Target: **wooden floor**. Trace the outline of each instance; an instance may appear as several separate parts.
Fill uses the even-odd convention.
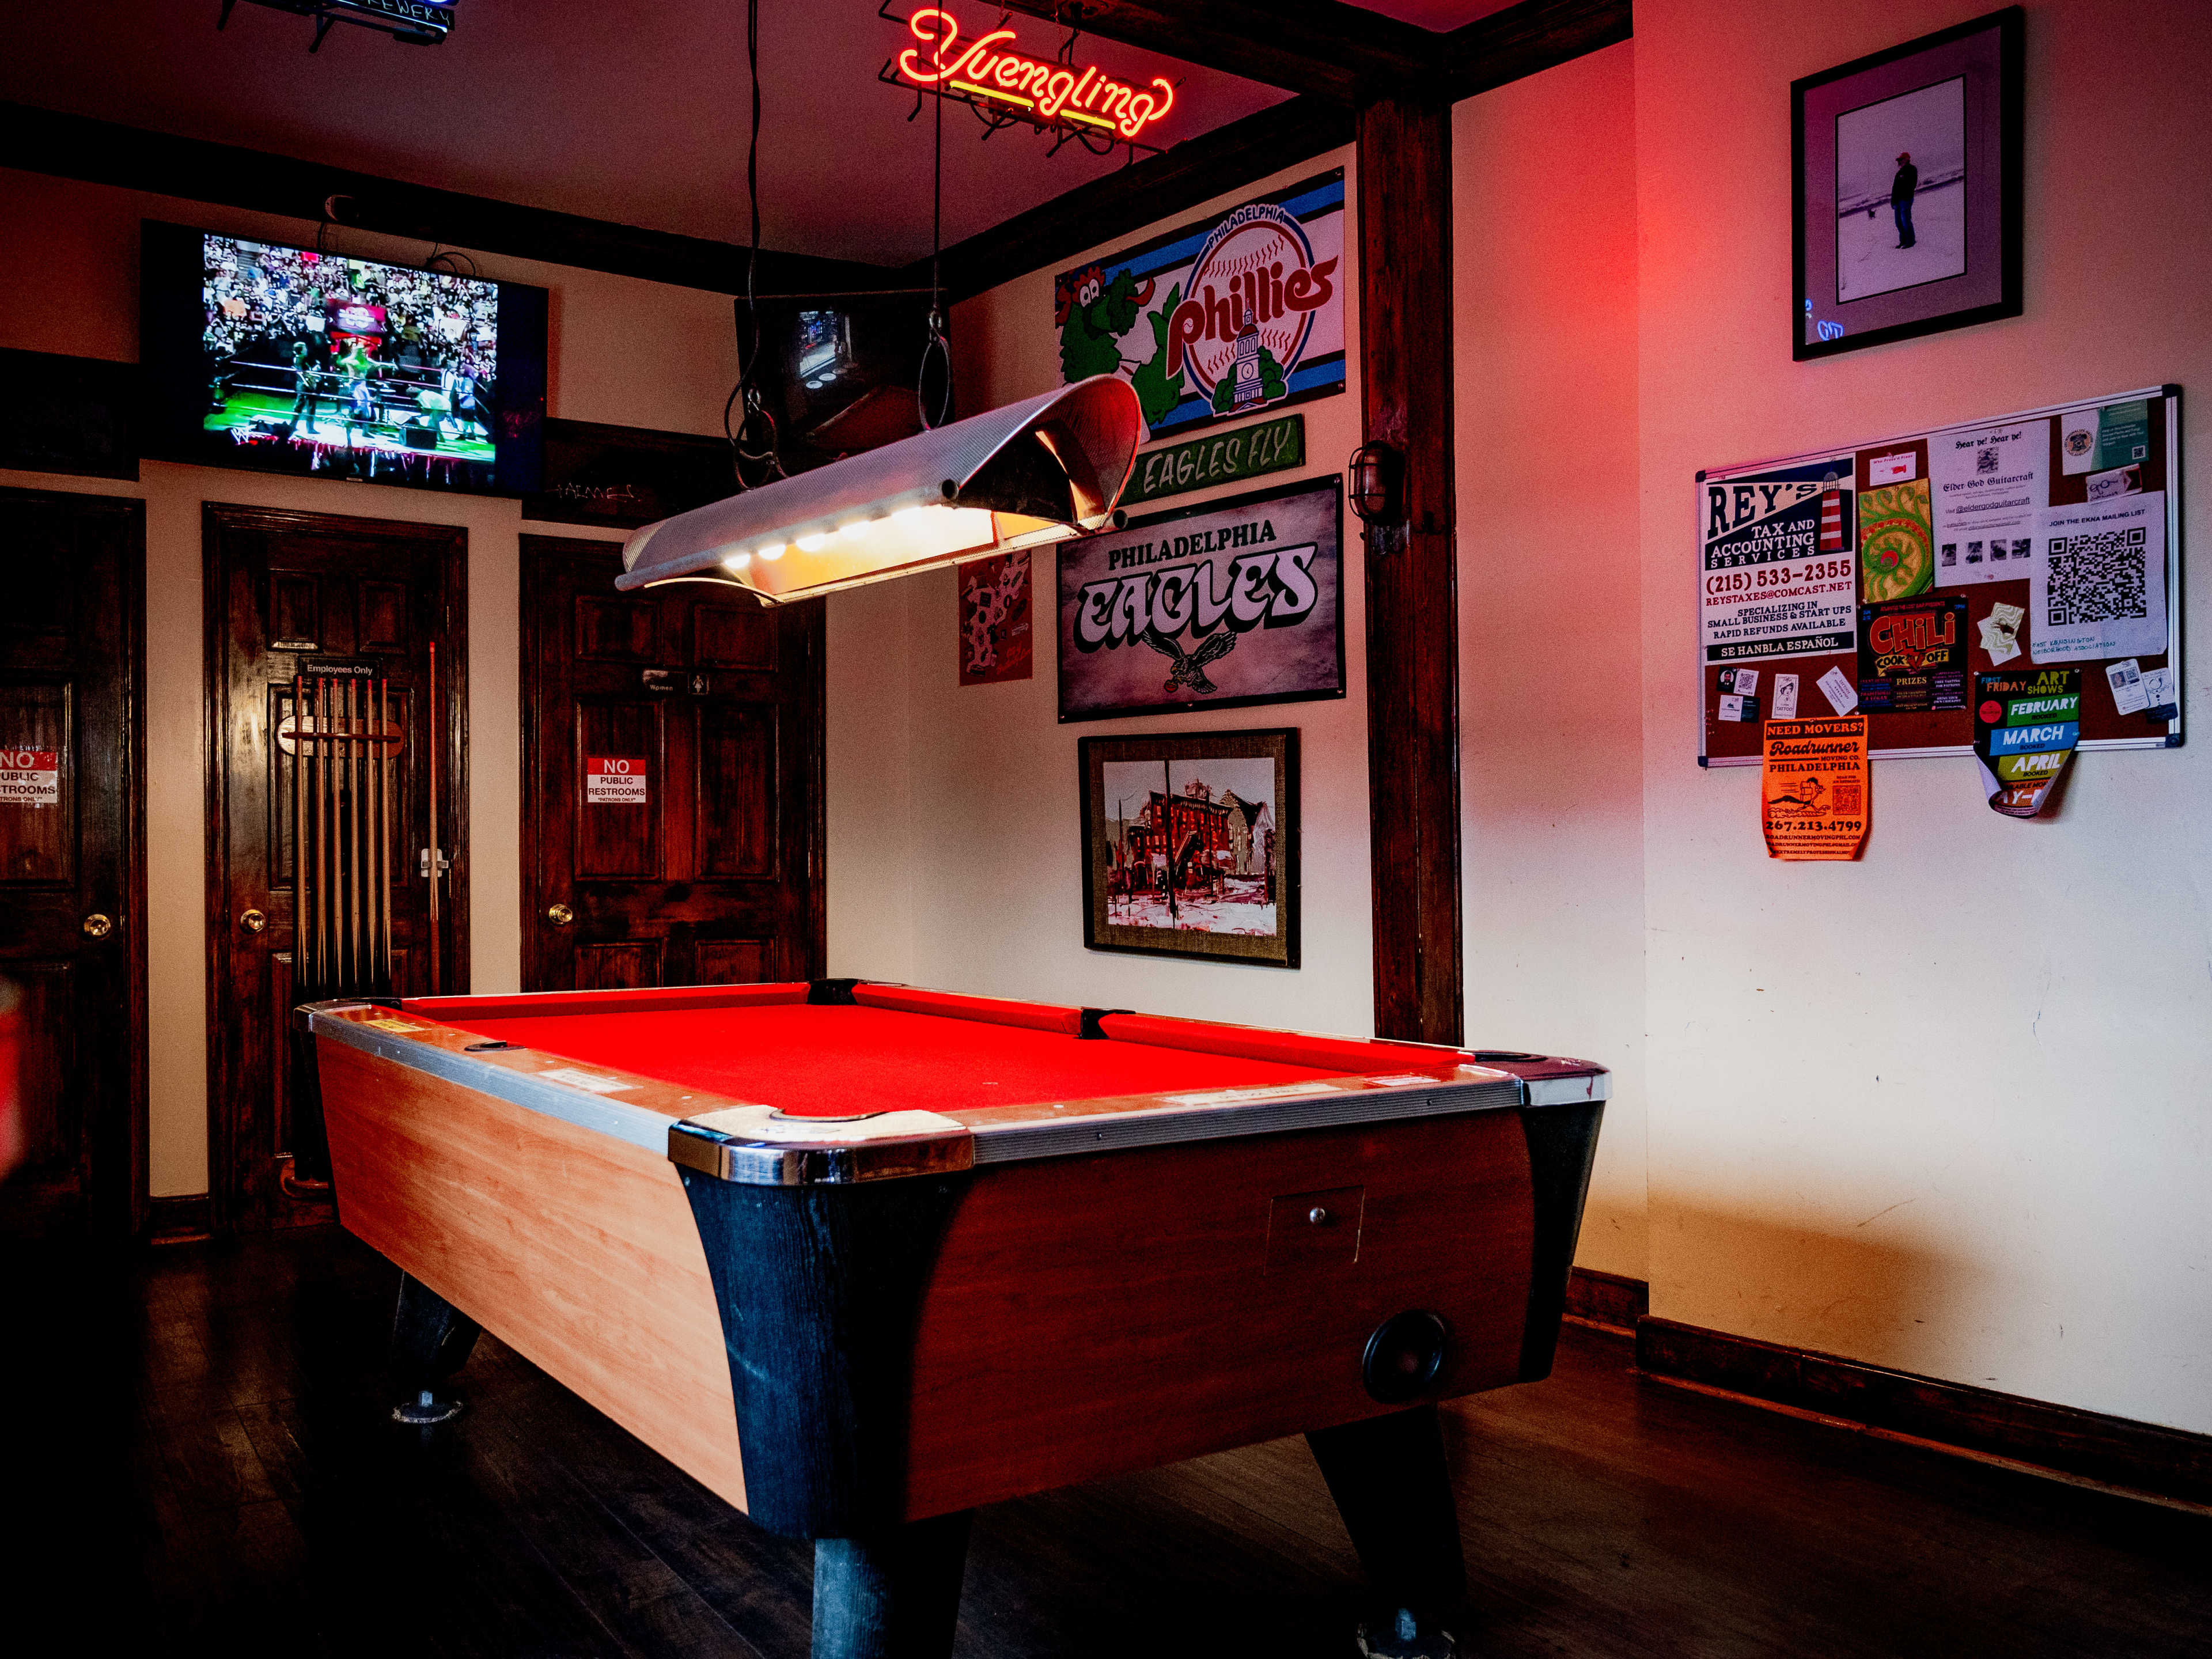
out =
[[[5,1362],[7,1514],[33,1527],[0,1557],[0,1622],[47,1621],[49,1634],[9,1651],[76,1654],[142,1641],[149,1651],[245,1655],[804,1656],[808,1646],[809,1551],[765,1535],[520,1358],[487,1339],[463,1376],[469,1411],[428,1437],[388,1423],[378,1373],[396,1275],[362,1245],[331,1231],[167,1249],[108,1268],[8,1263],[6,1330],[24,1339]],[[1942,1456],[1638,1380],[1626,1341],[1571,1328],[1553,1380],[1462,1402],[1447,1413],[1473,1595],[1462,1635],[1470,1654],[1504,1656],[2202,1656],[2212,1650],[2212,1520]],[[1174,1655],[1348,1659],[1358,1569],[1304,1443],[1295,1439],[995,1507],[980,1516],[967,1577],[959,1653],[968,1656]]]

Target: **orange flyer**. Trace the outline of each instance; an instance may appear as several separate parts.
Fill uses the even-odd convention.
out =
[[[1764,832],[1771,858],[1789,860],[1850,860],[1860,856],[1869,819],[1867,715],[1861,714],[1836,718],[1767,720],[1765,725],[1762,790]]]

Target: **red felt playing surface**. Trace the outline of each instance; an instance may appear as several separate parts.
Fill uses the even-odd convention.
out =
[[[1091,1041],[1019,1026],[870,1007],[785,1003],[765,1006],[476,1018],[422,1004],[422,1011],[464,1030],[556,1056],[605,1066],[799,1115],[836,1115],[897,1109],[953,1110],[1126,1095],[1299,1081],[1330,1073],[1321,1069],[1127,1041]]]

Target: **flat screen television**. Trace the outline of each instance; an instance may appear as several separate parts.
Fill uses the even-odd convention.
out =
[[[894,292],[875,295],[827,294],[762,300],[758,307],[761,341],[760,380],[764,403],[778,423],[781,464],[789,471],[801,471],[912,435],[922,428],[916,387],[923,366],[930,296],[926,293]]]
[[[144,453],[156,459],[444,490],[520,496],[540,488],[546,380],[548,296],[544,289],[225,235],[149,221],[143,225],[141,355],[147,400]]]

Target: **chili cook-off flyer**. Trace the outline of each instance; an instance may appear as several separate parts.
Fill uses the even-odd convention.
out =
[[[1836,718],[1768,720],[1765,726],[1762,789],[1764,831],[1771,858],[1793,861],[1849,860],[1860,856],[1869,822],[1868,718],[1863,714]]]

